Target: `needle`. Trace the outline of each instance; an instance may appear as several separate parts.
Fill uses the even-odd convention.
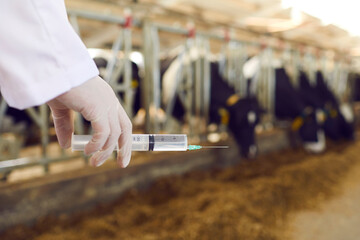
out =
[[[228,146],[207,146],[193,145],[189,145],[188,148],[188,150],[196,150],[204,148],[209,149],[225,149],[230,147]]]
[[[216,149],[214,148],[221,149],[226,149],[230,147],[228,146],[202,146],[200,147],[209,149],[213,148]]]

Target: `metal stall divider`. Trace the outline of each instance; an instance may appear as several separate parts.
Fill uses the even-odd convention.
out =
[[[203,94],[202,88],[203,84],[203,61],[204,54],[202,46],[203,42],[203,38],[200,36],[193,37],[195,37],[194,42],[195,48],[197,51],[197,56],[195,59],[195,66],[194,70],[195,72],[194,77],[195,75],[194,81],[193,88],[195,91],[193,93],[194,116],[192,120],[193,121],[190,125],[192,129],[191,128],[193,134],[195,134],[195,128],[198,133],[204,132],[203,133],[206,131],[206,127],[202,124],[200,124],[201,122],[201,113]]]
[[[131,85],[132,71],[130,56],[132,45],[131,35],[132,17],[130,11],[125,11],[125,22],[119,30],[118,36],[113,44],[112,49],[112,55],[106,69],[106,73],[105,80],[108,82],[115,92],[119,100],[123,106],[130,118],[133,118],[133,113],[132,108],[134,100],[134,92]],[[119,54],[123,49],[123,55],[121,59],[119,59]],[[123,82],[119,84],[118,80],[123,76]],[[122,93],[124,96],[124,100],[122,100],[119,93]]]
[[[339,57],[334,60],[333,78],[330,86],[331,88],[334,92],[339,102],[343,102],[348,98],[347,94],[349,94],[348,84],[349,66],[343,58]]]
[[[316,85],[316,72],[317,70],[316,57],[313,52],[313,49],[307,46],[304,57],[306,72],[309,78],[311,85]]]
[[[146,79],[145,82],[149,83],[150,91],[147,90],[148,98],[150,95],[149,109],[153,108],[155,111],[149,111],[151,117],[146,121],[151,120],[151,124],[147,125],[147,132],[149,128],[153,132],[162,129],[155,113],[152,117],[151,112],[156,113],[160,106],[161,99],[160,94],[160,76],[159,61],[160,43],[158,35],[159,31],[176,34],[185,35],[186,37],[183,51],[177,56],[176,60],[179,64],[179,68],[176,73],[174,86],[170,91],[169,98],[165,107],[166,119],[171,119],[175,101],[176,93],[185,105],[186,113],[186,119],[188,126],[188,133],[190,137],[203,133],[196,126],[205,119],[207,125],[208,120],[208,116],[210,100],[210,63],[205,53],[208,53],[210,48],[206,37],[197,34],[193,25],[187,29],[176,27],[172,27],[160,24],[145,23],[144,34],[146,41],[144,47]],[[166,121],[163,127],[166,131],[171,131],[172,126],[170,121]],[[193,60],[194,53],[196,55]]]
[[[245,96],[246,92],[246,80],[243,74],[243,66],[247,59],[246,42],[237,41],[231,38],[226,30],[224,38],[226,44],[222,46],[221,52],[220,63],[220,70],[223,76],[227,81],[230,86],[233,87],[236,92],[241,96]]]
[[[195,45],[198,55],[195,61],[195,105],[195,116],[193,126],[198,126],[194,132],[196,134],[201,138],[206,136],[207,130],[207,126],[209,122],[209,112],[211,84],[210,73],[210,45],[208,37],[201,35],[197,35],[195,39]]]
[[[232,69],[233,65],[233,53],[235,42],[231,41],[230,37],[227,32],[225,32],[224,37],[224,41],[225,41],[221,48],[220,57],[219,62],[220,60],[219,69],[219,70],[222,76],[229,85],[233,87],[233,73]]]
[[[159,30],[154,27],[153,26],[150,30],[151,37],[153,45],[152,46],[152,57],[153,55],[152,64],[152,73],[153,85],[152,92],[153,96],[152,101],[153,105],[151,109],[150,114],[153,113],[153,119],[157,122],[154,126],[154,132],[157,133],[161,130],[160,129],[158,118],[158,111],[160,110],[161,104],[161,91],[160,66],[160,58],[159,60],[160,45],[158,31]]]
[[[224,35],[224,43],[221,48],[220,52],[219,67],[219,71],[222,76],[229,85],[233,87],[233,68],[232,70],[233,64],[233,52],[235,43],[231,40],[230,35],[227,30],[225,30]]]
[[[188,53],[189,55],[189,66],[192,66],[192,61],[195,60],[195,65],[192,69],[194,78],[193,81],[193,92],[188,94],[191,94],[193,98],[192,100],[194,109],[190,109],[194,112],[193,117],[189,118],[191,122],[189,126],[192,133],[192,137],[202,138],[206,139],[207,127],[209,120],[209,111],[211,88],[210,63],[210,44],[209,40],[210,36],[204,33],[199,33],[195,34],[195,29],[189,28],[189,32],[187,42],[189,47],[192,43],[192,49],[189,49]],[[195,59],[192,59],[192,54],[195,54]],[[191,72],[189,70],[188,74]]]
[[[257,95],[260,103],[262,107],[266,110],[266,114],[263,118],[262,124],[265,130],[273,128],[274,116],[275,89],[275,82],[274,69],[272,65],[273,57],[273,51],[272,47],[271,47],[266,44],[261,45],[260,62],[260,70],[258,84],[258,89]]]
[[[316,53],[317,59],[317,70],[321,71],[321,72],[323,75],[327,85],[335,94],[336,95],[337,90],[336,88],[333,74],[335,69],[334,68],[334,61],[331,69],[328,65],[328,60],[330,60],[326,57],[326,53],[319,50],[318,49]]]
[[[243,68],[248,58],[247,47],[249,43],[233,39],[233,32],[225,28],[223,39],[217,39],[224,41],[221,47],[219,55],[219,71],[222,76],[227,83],[231,86],[240,97],[245,97],[247,94],[247,80],[244,75]],[[219,129],[217,129],[221,132],[227,132],[227,126],[220,123]]]
[[[325,78],[325,79],[329,79],[329,75],[328,60],[326,56],[326,53],[321,51],[318,49],[316,50],[317,62],[317,66],[318,70],[322,72]]]
[[[351,64],[350,57],[348,56],[344,56],[343,65],[343,71],[342,76],[341,74],[343,80],[340,79],[340,83],[344,84],[343,85],[343,87],[338,89],[342,89],[342,92],[341,92],[339,97],[341,102],[349,102],[351,98],[351,94],[352,88],[351,90],[349,78],[351,71]]]
[[[165,109],[166,117],[167,121],[164,127],[166,132],[172,132],[173,126],[172,121],[169,121],[173,112],[176,98],[175,97],[177,93],[177,91],[180,87],[180,84],[183,79],[184,75],[183,71],[185,54],[185,49],[183,49],[183,50],[177,57],[176,61],[180,62],[179,63],[179,68],[175,76],[175,83],[173,88],[169,89],[168,88],[170,98],[167,101],[167,106],[166,104]]]
[[[160,80],[159,57],[158,58],[159,51],[159,47],[158,28],[148,21],[146,19],[143,28],[143,35],[144,49],[143,49],[145,68],[145,77],[143,85],[142,83],[143,91],[143,105],[145,108],[146,113],[145,128],[145,133],[158,133],[160,130],[160,123],[157,114],[160,108],[161,99],[160,88]]]
[[[193,24],[189,24],[187,36],[185,44],[185,57],[186,62],[184,66],[185,74],[184,88],[183,89],[185,99],[186,116],[186,120],[188,124],[188,133],[187,133],[190,137],[194,137],[194,128],[195,130],[194,123],[195,125],[194,116],[194,108],[197,103],[194,100],[196,99],[194,95],[194,89],[196,86],[195,81],[198,81],[198,76],[194,76],[194,71],[196,75],[196,60],[194,68],[192,65],[192,56],[193,52],[196,48],[196,41],[195,28]]]
[[[247,95],[247,84],[248,86],[247,80],[244,74],[244,66],[250,57],[248,50],[253,44],[248,43],[244,42],[239,42],[239,46],[240,48],[239,53],[240,63],[238,67],[239,74],[238,84],[238,88],[237,86],[238,92],[242,97]]]
[[[269,65],[267,69],[268,79],[267,93],[268,93],[267,103],[269,112],[269,119],[268,128],[272,128],[273,127],[275,111],[274,104],[275,106],[275,73],[274,68],[272,64],[273,56],[273,50],[272,48],[268,48],[268,53]]]
[[[148,21],[148,19],[144,19],[143,30],[143,44],[144,66],[145,72],[144,77],[144,81],[141,82],[142,94],[142,104],[145,109],[146,114],[145,115],[145,133],[150,133],[153,129],[152,125],[150,121],[150,102],[152,98],[151,89],[153,83],[151,74],[152,70],[151,65],[152,60],[151,55],[152,55],[151,40],[151,25]]]
[[[292,61],[291,68],[293,72],[292,73],[290,79],[294,87],[297,88],[299,87],[299,81],[298,81],[300,66],[301,58],[301,54],[299,50],[300,49],[295,49],[297,50],[292,51]]]
[[[284,67],[289,75],[291,83],[292,83],[295,88],[297,85],[296,81],[297,73],[297,69],[295,64],[295,55],[296,51],[291,51],[291,50],[288,44],[286,44],[281,41],[279,44],[279,48],[281,52],[281,55],[282,67]]]
[[[337,90],[337,82],[339,77],[340,67],[340,62],[338,56],[334,56],[334,62],[332,71],[331,78],[329,78],[329,84],[331,89],[336,92]]]
[[[5,114],[6,111],[8,106],[7,105],[7,104],[1,95],[0,96],[0,102],[1,100],[0,105],[0,130],[1,128],[1,124],[2,124],[4,120]],[[1,140],[1,135],[0,137],[0,142]]]
[[[234,61],[235,73],[235,82],[234,87],[236,92],[242,96],[246,93],[246,81],[245,77],[243,73],[243,67],[247,60],[248,56],[246,45],[247,44],[243,43],[238,42],[237,44],[236,53]]]
[[[203,95],[202,101],[203,99],[202,105],[203,107],[204,125],[208,125],[210,121],[209,114],[210,109],[211,89],[211,68],[210,70],[211,65],[209,57],[210,51],[210,45],[208,37],[206,40],[204,37],[203,42],[204,50],[204,54],[203,81],[203,87],[202,91]],[[206,126],[205,130],[205,134],[207,134],[208,129]]]

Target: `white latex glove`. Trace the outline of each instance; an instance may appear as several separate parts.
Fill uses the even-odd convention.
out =
[[[74,130],[73,121],[71,110],[79,112],[86,120],[90,121],[94,132],[92,139],[86,146],[84,152],[87,155],[93,154],[90,160],[91,166],[99,166],[105,162],[112,153],[117,144],[120,150],[118,151],[117,160],[119,166],[124,168],[129,164],[131,156],[132,136],[132,125],[126,113],[120,104],[113,91],[109,85],[104,80],[99,77],[95,77],[81,85],[55,98],[47,103],[51,109],[57,136],[60,146],[68,149],[71,145],[71,137]]]

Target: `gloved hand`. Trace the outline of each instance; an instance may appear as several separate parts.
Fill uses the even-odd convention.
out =
[[[99,77],[95,77],[82,84],[55,98],[47,103],[51,109],[57,136],[60,146],[68,149],[71,145],[71,136],[74,130],[73,121],[71,110],[79,112],[86,120],[90,121],[94,132],[91,140],[85,147],[84,153],[88,155],[93,154],[90,160],[91,166],[101,166],[112,153],[118,143],[119,149],[117,159],[118,165],[124,168],[129,164],[131,156],[132,138],[132,125],[126,113],[120,104],[113,91],[109,85],[104,80]]]

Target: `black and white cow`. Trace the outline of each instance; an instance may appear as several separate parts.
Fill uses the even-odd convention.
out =
[[[345,139],[350,140],[354,139],[354,123],[346,120],[342,112],[338,101],[334,94],[329,88],[326,83],[322,73],[319,71],[317,71],[316,76],[316,84],[315,88],[318,99],[322,106],[321,106],[325,114],[325,120],[323,124],[323,128],[326,134],[330,139],[335,140]]]
[[[211,93],[210,116],[210,121],[212,122],[219,123],[219,109],[224,108],[229,112],[229,120],[228,127],[239,146],[241,150],[241,154],[245,157],[253,157],[256,153],[256,149],[255,126],[259,123],[261,114],[264,112],[254,95],[249,94],[244,97],[241,97],[235,93],[234,89],[229,86],[220,75],[218,63],[211,63]]]
[[[277,68],[275,71],[275,116],[279,119],[287,119],[292,121],[292,130],[298,132],[299,135],[306,149],[312,152],[320,152],[324,150],[325,146],[325,138],[320,126],[317,121],[316,113],[316,109],[311,105],[314,95],[307,91],[306,84],[307,83],[302,83],[302,79],[306,77],[301,72],[299,78],[300,85],[304,84],[306,87],[300,87],[299,90],[295,89],[291,82],[289,77],[284,68]]]
[[[304,72],[300,71],[299,86],[299,90],[304,101],[308,105],[314,108],[317,114],[318,118],[318,122],[328,138],[336,141],[342,139],[346,139],[350,140],[354,138],[354,127],[353,123],[346,121],[340,109],[338,101],[327,85],[324,78],[322,73],[319,71],[316,72],[316,84],[311,85],[307,76]]]

